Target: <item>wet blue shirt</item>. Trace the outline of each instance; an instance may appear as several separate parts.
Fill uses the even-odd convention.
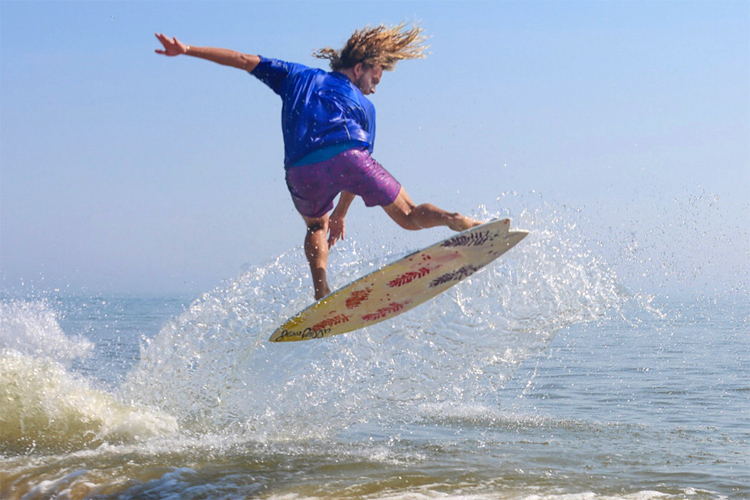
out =
[[[261,57],[261,61],[251,74],[261,80],[282,98],[282,126],[285,149],[284,164],[286,168],[313,162],[306,160],[312,157],[326,156],[325,151],[336,151],[342,148],[365,147],[372,153],[375,137],[375,107],[349,79],[345,74],[307,67],[300,64]]]

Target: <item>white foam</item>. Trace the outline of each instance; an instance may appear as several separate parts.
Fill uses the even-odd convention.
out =
[[[88,470],[80,470],[70,473],[68,473],[56,479],[41,481],[24,494],[21,500],[28,500],[52,498],[58,498],[63,499],[72,497],[70,489],[71,485],[76,482],[78,478],[87,474]]]
[[[441,488],[432,489],[436,486],[434,485],[387,492],[378,491],[376,495],[368,495],[362,496],[363,499],[374,498],[381,500],[656,500],[682,500],[687,495],[693,495],[689,491],[675,495],[650,490],[646,490],[625,494],[604,494],[587,491],[572,493],[540,493],[531,488],[527,488],[522,490],[505,487],[500,491],[484,492],[479,487],[477,492],[463,491],[459,492],[445,491]],[[294,493],[283,493],[269,496],[268,500],[311,500],[318,497],[302,495]]]
[[[80,336],[67,337],[59,325],[57,313],[43,300],[35,301],[9,300],[0,302],[0,349],[10,349],[20,353],[36,357],[50,358],[62,363],[67,364],[78,358],[84,358],[90,355],[94,346],[91,342]]]
[[[179,429],[176,420],[165,413],[141,406],[125,404],[119,401],[111,394],[92,387],[88,381],[72,374],[61,364],[53,360],[25,355],[12,350],[5,349],[0,352],[0,399],[3,403],[0,407],[0,440],[6,448],[21,450],[33,448],[66,449],[97,446],[103,443],[131,442],[174,434]]]

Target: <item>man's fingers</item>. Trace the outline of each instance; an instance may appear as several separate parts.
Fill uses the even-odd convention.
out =
[[[169,56],[173,55],[177,55],[181,53],[180,48],[181,44],[176,37],[170,38],[161,33],[155,33],[156,37],[163,46],[163,50],[161,49],[156,49],[155,52],[159,54]]]
[[[343,239],[343,234],[339,235],[340,234],[329,234],[328,241],[329,248],[330,248],[335,245],[335,243],[341,239]]]

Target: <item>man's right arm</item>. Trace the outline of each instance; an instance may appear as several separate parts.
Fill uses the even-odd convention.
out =
[[[176,38],[170,38],[162,34],[156,34],[156,36],[163,46],[163,50],[159,49],[155,50],[156,53],[168,56],[187,55],[211,61],[221,65],[233,67],[252,72],[260,62],[260,57],[256,55],[246,54],[236,51],[228,49],[209,47],[197,47],[184,44],[180,42]]]
[[[352,202],[356,196],[352,193],[346,191],[342,191],[337,204],[329,218],[329,227],[328,244],[330,249],[339,239],[344,239],[345,233],[345,217]]]

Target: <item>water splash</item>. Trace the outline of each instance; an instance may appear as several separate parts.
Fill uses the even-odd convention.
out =
[[[123,443],[146,440],[158,436],[174,434],[178,428],[174,418],[161,412],[141,406],[132,406],[121,403],[113,394],[95,387],[86,379],[71,372],[70,365],[74,360],[90,355],[94,344],[80,336],[67,337],[59,325],[58,315],[46,301],[9,300],[0,302],[0,385],[0,451],[7,452],[29,451],[34,449],[55,450],[72,450],[95,447],[105,443]]]
[[[523,243],[487,269],[429,303],[395,319],[358,332],[327,339],[280,346],[266,342],[269,334],[281,321],[310,303],[309,275],[301,252],[289,252],[198,298],[184,314],[167,324],[156,338],[143,344],[139,364],[130,374],[120,393],[125,400],[158,407],[176,416],[186,429],[245,435],[254,439],[300,439],[324,436],[363,422],[386,424],[408,418],[418,404],[500,404],[498,391],[524,360],[545,349],[557,331],[574,322],[601,320],[622,311],[630,296],[607,265],[599,261],[584,242],[575,223],[550,206],[521,212],[513,224],[532,232]],[[337,287],[409,251],[395,247],[375,258],[378,249],[363,249],[350,242],[341,242],[329,263]],[[487,218],[507,215],[500,213],[486,213]]]
[[[69,337],[65,335],[58,322],[58,313],[52,308],[46,300],[29,301],[19,300],[0,301],[0,349],[10,349],[14,351],[36,357],[53,359],[68,366],[76,359],[89,357],[93,349],[93,343],[80,336]]]
[[[178,428],[174,418],[161,412],[143,407],[122,404],[112,394],[95,388],[86,380],[72,374],[61,364],[50,359],[36,358],[5,349],[0,352],[0,399],[3,403],[0,407],[0,450],[14,452],[38,449],[65,451],[96,447],[104,443],[124,443],[147,440],[154,437],[174,434]]]

